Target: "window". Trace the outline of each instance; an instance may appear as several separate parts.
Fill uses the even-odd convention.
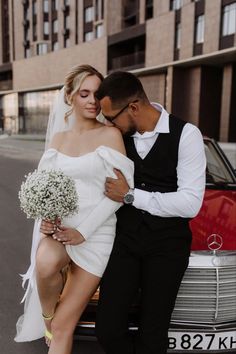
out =
[[[27,8],[25,14],[25,18],[28,20],[30,20],[30,12],[29,8]]]
[[[49,35],[49,22],[44,22],[43,27],[43,34],[45,35]]]
[[[96,21],[101,20],[104,18],[104,6],[103,2],[105,1],[102,0],[96,0],[95,3],[95,9],[96,17]]]
[[[180,49],[181,39],[181,25],[180,23],[176,23],[175,36],[175,49]]]
[[[33,41],[37,41],[37,23],[35,22],[33,22],[33,27],[32,25],[33,33]]]
[[[91,5],[90,7],[85,8],[85,23],[92,22],[94,19],[94,9]]]
[[[53,42],[52,45],[52,49],[53,51],[57,51],[59,48],[59,42],[55,41],[57,42]]]
[[[37,46],[37,55],[39,55],[46,54],[48,50],[48,48],[47,43],[38,43]]]
[[[222,31],[222,35],[225,36],[230,35],[236,33],[236,2],[231,4],[223,7],[223,20]]]
[[[58,11],[58,0],[52,0],[52,10],[54,11]]]
[[[153,0],[146,0],[145,13],[145,18],[146,20],[152,18],[153,16]]]
[[[25,58],[30,58],[31,56],[31,49],[30,48],[26,48],[25,51]]]
[[[44,0],[43,3],[43,9],[44,13],[48,13],[49,11],[49,1],[48,0]]]
[[[203,43],[204,41],[204,15],[199,15],[201,16],[196,17],[195,30],[195,43]]]
[[[58,20],[54,20],[52,24],[53,26],[53,33],[58,33]]]
[[[65,40],[65,46],[66,48],[70,47],[70,40],[71,39],[67,38]]]
[[[32,4],[32,9],[33,15],[36,15],[37,13],[37,5],[36,0],[34,0]]]
[[[64,25],[66,29],[69,29],[70,27],[70,17],[69,16],[65,16],[65,24]]]
[[[170,9],[173,10],[177,10],[181,8],[182,6],[182,0],[171,0]]]
[[[103,24],[100,24],[96,26],[95,30],[96,36],[96,38],[99,38],[103,36],[103,28],[104,28]]]
[[[94,39],[94,35],[93,31],[89,31],[91,32],[86,32],[84,35],[84,39],[86,42]]]

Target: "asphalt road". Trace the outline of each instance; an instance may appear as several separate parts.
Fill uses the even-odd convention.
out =
[[[20,211],[18,197],[18,193],[20,186],[25,174],[32,170],[36,167],[38,159],[42,151],[43,143],[37,142],[15,142],[12,140],[6,139],[0,142],[0,224],[0,294],[0,354],[40,354],[47,353],[47,348],[43,339],[26,343],[14,343],[15,329],[15,324],[18,318],[23,313],[23,305],[19,303],[24,293],[21,284],[21,280],[19,274],[25,272],[29,263],[32,227],[33,221],[26,219],[25,215]],[[74,340],[73,354],[104,354],[95,341],[89,341]]]

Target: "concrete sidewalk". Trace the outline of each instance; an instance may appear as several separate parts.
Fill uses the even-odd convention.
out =
[[[7,136],[9,135],[2,134],[0,137],[0,155],[5,157],[10,158],[24,159],[34,161],[38,161],[42,155],[44,150],[45,142],[45,136],[43,135],[30,134],[20,135],[13,135]]]

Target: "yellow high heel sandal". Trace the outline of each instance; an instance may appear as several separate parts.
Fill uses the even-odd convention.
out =
[[[50,316],[48,316],[42,313],[42,316],[45,321],[49,321],[53,319],[54,315],[54,313]],[[50,332],[46,329],[45,332],[45,337],[49,340],[51,341],[52,339],[52,333]]]

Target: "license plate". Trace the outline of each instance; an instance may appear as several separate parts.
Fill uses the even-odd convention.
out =
[[[168,334],[169,340],[169,351],[196,351],[201,350],[214,351],[214,354],[217,350],[221,351],[230,350],[236,349],[236,329],[231,331],[211,332],[188,332],[176,331],[170,330]]]

